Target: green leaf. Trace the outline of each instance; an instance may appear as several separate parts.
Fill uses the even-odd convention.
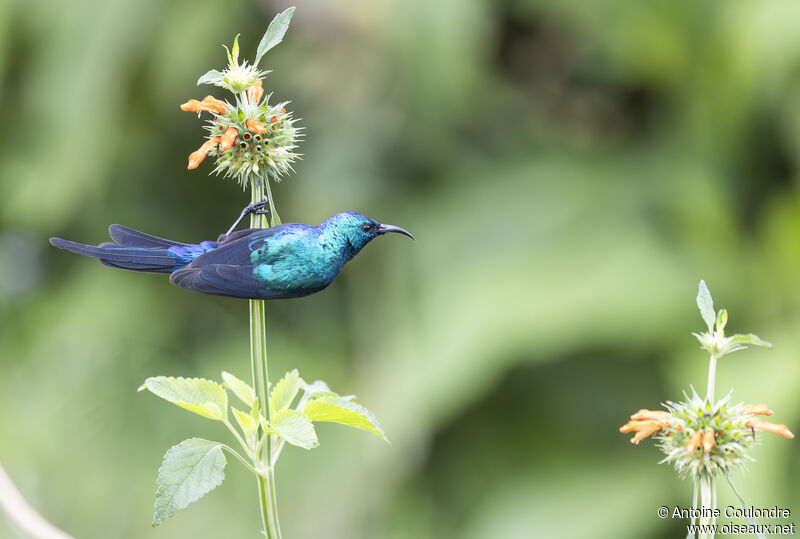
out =
[[[257,49],[257,53],[253,65],[258,65],[261,59],[266,52],[277,45],[281,42],[288,28],[290,21],[296,7],[291,7],[275,16],[269,25]]]
[[[217,84],[223,80],[223,74],[217,70],[212,69],[207,72],[198,79],[197,85],[204,84]]]
[[[231,390],[239,399],[247,405],[252,408],[255,400],[255,394],[254,389],[245,382],[231,374],[225,371],[221,373],[224,382],[224,386]]]
[[[289,408],[304,383],[300,377],[296,369],[287,373],[274,387],[270,395],[270,416],[275,418],[276,414]]]
[[[379,436],[388,443],[389,441],[374,415],[364,407],[347,397],[323,397],[308,401],[302,411],[311,421],[323,421],[334,422],[369,431]]]
[[[718,332],[722,332],[727,324],[728,318],[727,309],[720,309],[717,314],[716,321],[715,330]]]
[[[172,516],[221,484],[224,478],[224,470],[226,463],[221,444],[198,438],[190,438],[172,447],[166,453],[158,473],[156,498],[152,525],[156,526],[165,519]]]
[[[271,426],[278,431],[283,438],[289,443],[307,449],[311,449],[319,445],[313,424],[310,419],[303,414],[293,410],[285,410],[275,415]]]
[[[339,395],[332,391],[324,381],[320,380],[315,380],[312,384],[308,384],[305,389],[306,393],[309,397],[323,396],[332,397],[338,397]]]
[[[237,34],[235,38],[231,53],[232,57],[232,61],[231,65],[238,65],[239,46],[238,41],[239,34]]]
[[[232,407],[232,409],[235,419],[242,430],[249,445],[253,446],[257,435],[258,421],[250,413],[246,413]]]
[[[740,503],[741,507],[745,513],[747,515],[748,509],[750,507],[742,497],[738,491],[730,478],[729,474],[723,468],[722,472]],[[758,530],[757,523],[752,516],[745,516],[744,517],[748,524]],[[764,535],[758,531],[756,531],[757,539],[766,539]]]
[[[148,378],[139,390],[147,389],[156,395],[183,408],[213,420],[223,420],[227,414],[228,395],[219,384],[205,379],[174,377],[159,376]]]
[[[731,343],[738,346],[746,346],[744,345],[756,346],[766,348],[771,348],[772,344],[768,342],[761,340],[757,335],[753,334],[736,334],[731,337]]]
[[[260,416],[260,424],[263,430],[263,434],[276,435],[280,435],[280,432],[275,428],[270,425],[263,416]]]
[[[713,300],[705,282],[702,279],[699,284],[697,299],[697,304],[703,319],[707,324],[709,333],[713,332],[713,327],[716,320],[716,314],[713,305]]]

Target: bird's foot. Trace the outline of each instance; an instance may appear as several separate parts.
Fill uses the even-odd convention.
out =
[[[266,196],[263,201],[248,204],[242,211],[242,217],[247,215],[251,213],[257,213],[261,214],[265,213],[269,213],[269,211],[264,209],[269,201]]]
[[[264,200],[248,204],[242,211],[240,215],[237,219],[225,234],[221,235],[218,241],[222,241],[233,232],[233,231],[246,216],[250,214],[267,215],[269,214],[269,210],[265,209],[269,201],[268,197],[264,196]]]

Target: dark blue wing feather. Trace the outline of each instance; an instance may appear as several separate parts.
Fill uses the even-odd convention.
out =
[[[189,267],[175,271],[169,278],[172,283],[182,288],[208,294],[242,298],[259,299],[269,299],[281,297],[280,293],[267,291],[265,284],[258,281],[253,277],[253,267],[218,264],[212,264],[199,267]]]
[[[186,245],[183,243],[156,237],[118,224],[114,224],[109,227],[109,234],[111,238],[116,244],[131,247],[136,247],[151,248],[155,247],[162,248],[167,248],[173,246]]]

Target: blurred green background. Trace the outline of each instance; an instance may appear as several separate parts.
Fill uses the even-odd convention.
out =
[[[307,380],[323,379],[341,393],[354,393],[375,412],[394,444],[390,447],[364,432],[322,424],[319,450],[287,449],[277,473],[281,519],[286,538],[665,538],[685,535],[684,522],[656,519],[658,505],[689,505],[691,486],[678,480],[649,441],[634,448],[617,430],[630,413],[705,386],[707,359],[690,333],[703,327],[694,302],[698,280],[706,279],[718,306],[729,308],[731,332],[756,332],[776,348],[735,353],[719,364],[718,392],[735,388],[733,401],[768,402],[779,421],[800,432],[800,32],[800,2],[623,1],[320,0],[300,3],[285,42],[265,57],[266,89],[287,100],[307,131],[296,175],[273,189],[283,221],[318,222],[342,210],[355,210],[411,230],[417,243],[396,236],[373,243],[324,293],[268,305],[272,379],[296,366]],[[224,65],[223,45],[239,33],[244,55],[251,59],[266,24],[288,2],[14,0],[0,3],[0,94],[3,123],[0,148],[0,460],[32,505],[77,538],[258,537],[255,481],[233,460],[222,487],[155,529],[150,528],[156,472],[165,449],[191,435],[227,439],[222,427],[134,390],[151,374],[217,377],[222,369],[248,377],[248,315],[245,301],[185,293],[162,277],[115,271],[47,245],[53,234],[89,243],[105,242],[108,223],[120,223],[176,240],[216,239],[249,199],[234,183],[207,176],[212,164],[187,172],[186,156],[201,144],[201,121],[177,108],[181,102],[224,90],[194,85],[199,74]],[[748,474],[735,478],[749,504],[800,509],[800,445],[765,435]],[[14,537],[9,524],[0,518],[0,537]],[[723,484],[720,504],[733,502]]]

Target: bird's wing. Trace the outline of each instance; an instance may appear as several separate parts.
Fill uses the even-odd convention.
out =
[[[252,266],[251,257],[251,252],[259,250],[260,263],[269,263],[268,250],[271,254],[273,250],[270,246],[271,239],[284,233],[293,231],[298,225],[294,224],[286,224],[266,229],[245,229],[231,234],[216,248],[199,256],[192,262],[191,266],[197,268],[208,265],[219,264],[241,266]]]
[[[223,238],[221,242],[223,245],[250,235],[260,230],[264,230],[265,229],[251,228],[236,231],[226,236],[225,235],[221,236]]]
[[[211,264],[200,267],[188,267],[173,272],[170,277],[170,281],[180,287],[185,289],[209,294],[240,298],[261,299],[268,299],[280,297],[281,293],[277,291],[270,291],[265,284],[256,280],[253,275],[254,266],[216,264]]]

